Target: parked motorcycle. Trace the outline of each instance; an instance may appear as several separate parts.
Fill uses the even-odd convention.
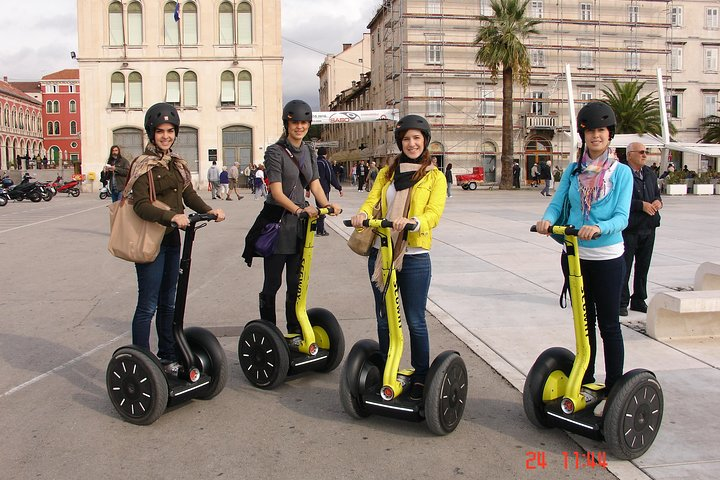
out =
[[[80,194],[80,180],[72,180],[68,182],[64,182],[61,176],[58,176],[56,180],[51,185],[56,189],[57,193],[66,193],[74,197],[78,197]]]
[[[20,184],[12,186],[7,189],[9,199],[20,201],[27,199],[33,202],[40,202],[42,199],[42,192],[39,185],[35,182],[32,183],[24,179]]]
[[[0,187],[0,207],[4,206],[8,203],[9,197],[9,193],[8,195],[7,189],[3,188]]]

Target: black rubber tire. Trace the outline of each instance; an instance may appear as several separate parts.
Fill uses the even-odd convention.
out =
[[[523,405],[526,415],[532,424],[540,428],[549,428],[543,400],[543,391],[547,380],[552,372],[560,369],[567,377],[571,372],[575,356],[572,352],[565,348],[559,347],[554,347],[544,351],[537,359],[529,371],[524,385],[523,394]]]
[[[165,411],[168,401],[168,387],[166,379],[160,365],[146,353],[136,348],[130,347],[123,347],[114,352],[113,356],[108,365],[106,373],[106,384],[109,397],[118,413],[128,422],[138,425],[149,425],[156,421]]]
[[[462,185],[461,184],[461,188],[464,190],[468,190],[468,188],[469,188],[467,183]]]
[[[340,376],[340,386],[339,390],[341,403],[344,410],[348,415],[356,419],[366,418],[371,415],[362,404],[362,393],[371,387],[380,388],[382,383],[382,372],[381,357],[378,343],[372,340],[365,339],[357,342],[352,348],[347,357]]]
[[[80,190],[77,188],[71,188],[69,191],[70,195],[74,197],[78,197],[80,194]]]
[[[196,398],[208,400],[219,394],[224,388],[227,382],[228,372],[228,367],[226,355],[224,350],[217,339],[211,332],[206,329],[198,327],[189,327],[183,330],[196,361],[195,365],[200,369],[202,373],[209,375],[212,379],[210,383]]]
[[[328,350],[329,354],[326,362],[320,364],[315,370],[322,372],[329,372],[337,368],[341,362],[344,355],[345,343],[343,332],[335,316],[328,310],[321,308],[312,308],[307,311],[308,318],[315,334],[316,339],[316,343],[320,348]]]
[[[238,356],[241,368],[248,381],[258,388],[267,389],[273,389],[285,381],[289,368],[289,349],[283,335],[275,325],[263,320],[257,320],[248,323],[241,334],[238,344]]]
[[[445,351],[434,360],[427,377],[427,383],[424,391],[425,405],[425,415],[428,426],[431,432],[437,435],[446,435],[454,431],[461,421],[466,403],[468,388],[468,377],[465,363],[458,353],[451,351]]]
[[[109,196],[107,192],[100,192],[99,194],[99,198],[104,200],[105,199]]]
[[[36,203],[41,202],[42,198],[41,192],[37,191],[33,191],[28,194],[27,197],[31,202]]]
[[[662,389],[654,374],[646,370],[638,369],[626,373],[614,386],[606,401],[603,423],[603,433],[610,452],[619,459],[628,460],[634,459],[644,454],[650,447],[658,434],[662,420],[664,404]]]
[[[0,207],[4,206],[8,203],[8,199],[4,195],[0,195]]]
[[[469,190],[473,191],[477,189],[477,183],[475,182],[470,182],[468,185],[468,190]]]
[[[53,195],[51,191],[47,189],[45,189],[41,195],[42,199],[43,200],[47,202],[51,201],[53,197]]]

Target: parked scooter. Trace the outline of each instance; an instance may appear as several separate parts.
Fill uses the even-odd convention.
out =
[[[72,180],[68,182],[64,182],[61,176],[58,176],[52,184],[55,188],[58,193],[66,193],[74,197],[78,197],[80,194],[80,189],[79,187],[81,182],[78,180]]]
[[[13,200],[20,201],[27,199],[31,200],[33,202],[40,202],[42,199],[42,192],[37,182],[30,182],[31,177],[27,172],[19,185],[12,185],[7,188],[8,198]]]
[[[110,196],[110,190],[107,185],[104,185],[100,188],[99,193],[99,198],[104,200]]]
[[[0,207],[4,206],[8,203],[9,199],[9,195],[7,191],[7,189],[0,187]]]

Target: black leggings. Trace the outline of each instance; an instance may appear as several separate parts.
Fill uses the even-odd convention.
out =
[[[273,307],[275,297],[282,284],[282,272],[286,268],[286,282],[287,286],[286,295],[286,314],[287,326],[289,331],[293,328],[299,325],[297,319],[294,308],[299,282],[299,271],[303,254],[299,252],[294,254],[274,254],[264,259],[264,280],[262,294],[266,300],[272,302]]]

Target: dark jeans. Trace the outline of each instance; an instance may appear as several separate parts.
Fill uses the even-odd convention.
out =
[[[397,273],[397,282],[410,335],[411,353],[411,364],[415,370],[413,377],[416,381],[423,382],[429,368],[430,347],[425,315],[426,306],[431,277],[431,262],[429,253],[404,256],[402,270]],[[371,282],[375,303],[379,344],[381,353],[386,356],[389,346],[389,334],[388,319],[385,306],[385,301],[380,290]],[[368,262],[368,270],[371,277],[373,273],[376,259],[378,257],[378,250],[373,248],[370,254]]]
[[[122,191],[118,191],[114,189],[112,189],[111,192],[111,196],[112,202],[116,202],[119,201],[122,197]]]
[[[299,332],[299,323],[295,311],[295,303],[299,282],[299,271],[302,259],[302,252],[294,254],[275,254],[264,258],[264,278],[263,289],[261,293],[266,303],[266,308],[272,308],[274,311],[275,297],[282,284],[282,273],[285,268],[286,271],[286,285],[287,285],[285,306],[286,308],[286,324],[288,332]]]
[[[596,351],[597,351],[595,326],[598,325],[603,342],[606,374],[605,383],[608,389],[623,375],[624,355],[624,344],[619,319],[620,298],[622,287],[622,282],[625,277],[625,262],[622,256],[615,259],[598,261],[581,260],[581,266],[586,304],[588,327],[588,334],[591,353],[588,367],[582,383],[589,383],[594,381]]]
[[[541,193],[548,195],[550,194],[550,179],[545,179],[544,182],[545,182],[545,186],[541,191]]]
[[[654,246],[655,234],[655,228],[648,233],[631,233],[623,232],[623,236],[625,248],[624,256],[626,269],[621,299],[621,306],[626,307],[631,304],[644,304],[647,297],[647,279]],[[630,296],[629,281],[634,260],[634,270],[633,293]]]
[[[177,360],[174,338],[172,328],[175,309],[175,299],[179,272],[180,246],[166,246],[162,245],[156,261],[146,264],[136,264],[136,270],[138,282],[138,301],[132,323],[132,343],[150,351],[149,341],[151,319],[156,314],[156,329],[158,337],[158,357],[170,361]]]

